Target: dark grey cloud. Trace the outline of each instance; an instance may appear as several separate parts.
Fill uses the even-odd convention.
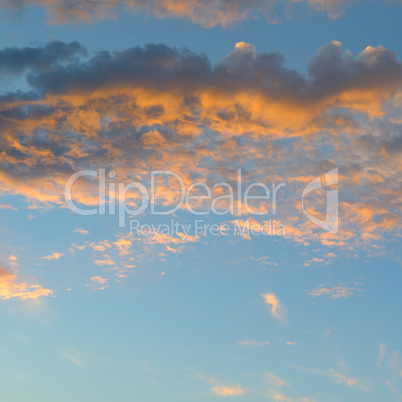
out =
[[[15,47],[7,47],[0,51],[0,74],[13,75],[20,75],[28,70],[33,71],[48,70],[63,62],[71,62],[77,59],[81,55],[86,55],[86,50],[77,42],[66,43],[57,41],[53,41],[44,45],[33,47],[35,46],[21,48]]]
[[[270,98],[302,102],[316,102],[350,91],[368,91],[375,90],[385,94],[402,86],[402,64],[396,57],[394,52],[380,47],[366,49],[356,57],[347,51],[343,52],[339,42],[332,42],[319,50],[309,63],[307,77],[284,66],[284,57],[277,53],[258,53],[253,46],[241,42],[229,55],[213,67],[206,56],[193,53],[188,50],[178,50],[162,45],[148,45],[144,47],[137,47],[117,52],[99,52],[87,61],[74,61],[55,68],[31,71],[28,75],[28,83],[35,89],[43,93],[56,94],[64,94],[70,92],[88,92],[119,86],[128,88],[133,87],[166,90],[179,90],[186,96],[196,98],[199,91],[211,89],[228,94],[232,94],[247,90]],[[47,57],[56,61],[59,57],[56,51],[54,57]],[[30,63],[29,59],[25,59],[26,64]],[[32,64],[37,60],[34,56]]]

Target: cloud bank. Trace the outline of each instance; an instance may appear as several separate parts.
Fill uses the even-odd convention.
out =
[[[402,140],[402,123],[399,118],[402,101],[402,64],[391,49],[369,46],[356,56],[334,41],[318,50],[308,63],[306,75],[287,68],[280,53],[259,53],[253,45],[240,41],[229,54],[214,65],[204,55],[160,45],[148,45],[115,52],[101,51],[88,57],[81,44],[53,42],[37,47],[7,48],[0,52],[0,69],[16,90],[0,93],[0,124],[1,130],[0,193],[25,197],[34,207],[42,205],[64,205],[64,186],[68,178],[78,170],[105,168],[114,170],[120,182],[144,179],[151,170],[170,170],[181,174],[185,182],[208,181],[212,173],[216,180],[234,181],[238,168],[247,166],[243,180],[269,182],[286,181],[293,192],[281,206],[289,237],[308,242],[316,237],[310,223],[302,219],[297,205],[301,189],[318,175],[338,165],[343,192],[341,203],[341,236],[335,238],[328,234],[320,234],[323,244],[347,246],[350,239],[375,242],[386,232],[393,231],[400,223],[400,155]],[[95,182],[77,181],[74,191],[82,205],[94,205],[99,201]],[[164,183],[158,195],[162,205],[171,205],[176,197],[173,183]],[[315,211],[321,208],[326,195],[320,199],[305,202]],[[29,89],[18,89],[18,81],[25,78]]]
[[[0,0],[0,6],[14,10],[20,10],[30,6],[36,6],[43,7],[49,15],[50,22],[58,24],[70,22],[80,22],[91,23],[101,20],[113,18],[124,9],[134,13],[146,12],[154,15],[158,18],[177,18],[189,20],[206,28],[210,28],[219,25],[226,27],[247,19],[260,16],[268,22],[277,23],[279,19],[278,14],[284,13],[289,15],[293,12],[298,13],[308,10],[322,11],[326,12],[330,18],[337,18],[342,14],[344,6],[354,2],[350,0],[286,0],[280,4],[273,0],[130,0],[126,1],[112,0],[81,0],[77,1],[63,0],[21,0],[17,2],[10,0]]]

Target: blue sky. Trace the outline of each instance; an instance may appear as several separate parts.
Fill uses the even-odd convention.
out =
[[[306,402],[402,401],[400,208],[402,58],[399,2],[288,1],[272,10],[270,1],[132,1],[134,12],[112,2],[22,1],[16,10],[1,1],[0,98],[0,314],[4,325],[0,337],[0,383],[4,401],[193,401],[224,400]],[[110,210],[112,184],[119,191],[130,183],[139,183],[150,193],[152,171],[170,171],[156,184],[156,208],[173,209],[182,195],[177,175],[188,193],[211,197],[192,201],[164,216],[152,214],[150,207],[137,214],[144,197],[138,190],[129,189],[117,212],[125,205],[124,226]],[[80,215],[66,204],[66,184],[75,173],[91,170],[96,177],[78,177],[72,188],[72,200],[83,210],[106,208],[106,214]],[[242,175],[242,200],[223,198],[214,212],[211,201],[236,190],[239,169]],[[195,231],[196,221],[227,228],[228,235]],[[106,201],[99,203],[99,169],[116,172],[106,179]],[[170,225],[172,221],[191,228],[187,236],[182,229],[156,233],[157,225]],[[270,190],[269,197],[245,201],[245,187],[258,183],[248,195],[265,196],[263,184]],[[270,222],[285,231],[261,235],[262,227]],[[151,226],[152,233],[129,231],[135,222]],[[303,191],[314,180],[320,187],[304,196],[304,212],[301,203]],[[281,184],[274,214],[272,186]],[[336,191],[337,202],[330,211],[329,191]],[[242,232],[243,225],[255,225],[255,231]],[[190,207],[206,215],[194,215]],[[318,217],[319,227],[309,217]]]

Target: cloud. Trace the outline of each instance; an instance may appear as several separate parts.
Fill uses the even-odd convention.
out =
[[[86,55],[86,50],[77,42],[66,43],[58,41],[53,41],[41,46],[20,48],[16,47],[7,47],[0,51],[0,72],[3,76],[6,75],[18,76],[28,70],[33,71],[42,71],[51,69],[63,62],[71,62],[77,59],[81,55]]]
[[[60,351],[61,355],[69,361],[82,368],[83,366],[83,362],[82,355],[79,353],[73,348],[71,348],[71,350],[66,352],[64,351]]]
[[[118,250],[120,255],[125,255],[129,254],[129,251],[132,244],[132,240],[130,239],[131,235],[127,235],[129,236],[124,236],[120,237],[117,241],[113,243]]]
[[[323,370],[315,369],[304,367],[300,367],[292,366],[299,370],[317,375],[322,376],[328,377],[332,379],[332,381],[338,384],[345,384],[350,387],[355,387],[360,389],[363,391],[367,391],[367,385],[366,381],[362,380],[358,380],[335,371],[331,368],[327,370]]]
[[[108,280],[99,276],[93,276],[95,277],[91,277],[91,280],[100,284],[104,284],[107,283]]]
[[[219,396],[226,397],[239,396],[243,396],[245,393],[240,384],[236,384],[238,385],[224,385],[216,386],[212,388],[212,391]]]
[[[109,286],[107,285],[108,279],[100,277],[101,276],[94,276],[90,278],[93,283],[98,286],[98,290],[103,290],[107,288]]]
[[[339,42],[334,41],[319,49],[308,65],[306,74],[287,68],[280,53],[261,53],[251,44],[239,42],[229,54],[214,64],[204,55],[160,45],[136,47],[115,52],[101,51],[84,58],[78,45],[65,56],[58,46],[45,66],[38,65],[36,52],[51,52],[52,47],[45,45],[20,50],[24,56],[23,67],[16,68],[16,74],[23,74],[27,81],[28,90],[0,94],[0,117],[2,158],[0,164],[0,191],[11,196],[22,196],[34,207],[65,207],[64,186],[69,177],[78,171],[106,165],[116,173],[116,182],[127,183],[134,179],[149,185],[149,171],[163,169],[180,173],[186,186],[196,181],[235,181],[238,167],[253,166],[244,170],[244,182],[280,180],[287,183],[289,198],[280,200],[281,223],[286,224],[286,237],[305,244],[317,240],[328,246],[350,247],[351,243],[377,242],[400,225],[401,206],[398,196],[399,147],[402,123],[397,119],[401,106],[402,65],[393,52],[382,47],[369,47],[356,56],[342,49]],[[337,236],[320,232],[300,215],[298,194],[306,184],[318,175],[335,167],[339,165],[340,181],[349,199],[340,199],[341,233]],[[98,204],[97,180],[81,178],[73,184],[73,199],[84,209]],[[177,202],[178,183],[173,180],[161,180],[156,196],[158,208],[169,208]],[[156,242],[164,245],[165,252],[180,252],[185,240],[158,234]],[[325,211],[325,193],[305,201],[316,211]],[[139,207],[139,196],[131,191],[127,198],[131,208]],[[15,61],[8,50],[4,55],[3,65],[12,66]],[[122,253],[131,253],[132,249],[117,242]],[[240,205],[241,214],[247,214],[244,205]]]
[[[89,22],[112,18],[122,9],[126,9],[132,12],[146,12],[154,14],[158,18],[181,18],[189,20],[204,27],[209,28],[219,25],[226,27],[243,20],[260,15],[268,22],[278,22],[277,15],[278,9],[283,9],[287,11],[298,6],[294,12],[299,12],[303,7],[319,11],[327,11],[329,18],[337,18],[342,14],[344,5],[351,3],[351,0],[285,0],[280,8],[275,0],[214,0],[204,1],[182,0],[150,0],[146,1],[136,0],[123,1],[103,0],[96,2],[85,0],[74,2],[66,0],[22,0],[15,2],[8,0],[0,0],[0,6],[18,10],[31,5],[36,5],[44,7],[49,15],[52,23],[63,23],[76,21]]]
[[[76,233],[79,233],[83,235],[88,235],[89,233],[89,231],[82,228],[78,228],[74,229],[75,234]]]
[[[216,378],[207,376],[195,370],[191,375],[193,378],[198,379],[212,386],[211,391],[215,394],[219,396],[225,397],[240,396],[244,396],[245,392],[240,384],[232,385],[228,384],[224,384],[217,379]]]
[[[3,300],[13,299],[13,298],[21,300],[35,300],[41,297],[46,296],[52,296],[52,291],[43,287],[40,285],[30,284],[30,283],[19,280],[17,276],[2,266],[0,266],[0,298]]]
[[[15,211],[18,210],[18,209],[14,207],[14,206],[9,203],[0,203],[0,209],[10,209]]]
[[[103,260],[96,260],[94,261],[95,265],[102,266],[109,266],[117,264],[111,259],[111,257],[109,255],[105,254]]]
[[[389,360],[390,367],[393,374],[398,377],[402,377],[402,360],[400,356],[399,350],[395,350],[390,353]]]
[[[260,295],[264,298],[265,303],[271,305],[271,307],[270,311],[273,317],[280,321],[284,321],[286,314],[286,310],[275,294],[264,294]]]
[[[382,343],[379,347],[379,354],[378,359],[376,364],[379,365],[381,365],[386,353],[387,347],[387,345]]]
[[[265,374],[264,372],[264,377],[265,381],[275,387],[280,388],[284,387],[284,386],[288,387],[290,386],[288,382],[280,378],[272,373],[268,372],[266,372]]]
[[[342,285],[331,287],[326,287],[324,284],[319,287],[307,293],[311,296],[316,297],[325,295],[333,299],[345,298],[358,295],[362,290],[361,288],[353,287],[349,287]]]
[[[243,340],[245,341],[241,341],[237,342],[237,344],[246,346],[247,347],[252,347],[259,346],[257,347],[266,346],[270,344],[270,342],[269,341],[265,341],[247,340]]]
[[[16,255],[10,255],[9,258],[9,266],[13,269],[17,269],[18,267],[18,259]]]
[[[291,398],[286,396],[282,393],[277,391],[278,390],[269,390],[268,395],[273,401],[278,402],[311,402],[315,401],[315,399],[307,398],[309,397],[295,398]]]
[[[57,252],[53,252],[52,254],[42,257],[40,257],[41,259],[49,261],[52,260],[57,260],[63,256],[64,256],[64,253]]]
[[[336,383],[341,384],[345,383],[346,384],[350,387],[359,385],[357,380],[353,378],[349,378],[337,372],[336,372],[332,369],[329,370],[330,375]]]

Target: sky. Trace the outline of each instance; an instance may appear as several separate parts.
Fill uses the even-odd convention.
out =
[[[0,335],[1,401],[190,402],[194,401],[299,402],[377,402],[402,400],[401,239],[402,61],[401,1],[301,0],[126,0],[0,0],[0,315],[3,323]]]

